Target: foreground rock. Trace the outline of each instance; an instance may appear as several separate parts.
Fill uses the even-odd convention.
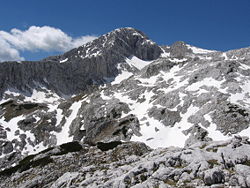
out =
[[[17,187],[21,188],[42,187],[51,187],[55,188],[62,187],[122,187],[188,187],[250,187],[250,143],[246,137],[236,137],[230,140],[218,142],[200,142],[186,148],[178,148],[172,147],[152,150],[144,144],[136,142],[116,143],[102,143],[97,146],[90,146],[74,142],[69,143],[53,148],[48,149],[36,155],[29,156],[19,162],[16,166],[0,172],[0,182],[2,187]]]

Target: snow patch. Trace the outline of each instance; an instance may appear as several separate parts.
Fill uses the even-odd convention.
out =
[[[224,60],[228,60],[229,59],[226,53],[224,53],[226,52],[222,53],[222,57],[224,57]]]
[[[120,83],[124,80],[128,79],[129,77],[133,75],[133,73],[126,70],[123,70],[120,65],[119,63],[117,67],[120,71],[121,69],[121,73],[115,77],[114,81],[111,82],[111,85],[119,84]]]
[[[40,150],[35,150],[33,146],[30,144],[29,140],[33,142],[35,141],[35,138],[33,134],[29,131],[24,131],[18,127],[18,122],[26,118],[22,115],[14,118],[13,118],[8,122],[5,121],[3,116],[0,120],[0,124],[4,127],[2,128],[7,129],[10,131],[6,131],[7,135],[7,140],[10,141],[14,140],[15,139],[19,141],[21,141],[20,137],[18,137],[22,134],[25,134],[26,136],[26,140],[25,138],[26,144],[23,151],[22,149],[22,153],[23,155],[32,154],[38,152],[44,149],[44,147],[38,148]],[[19,131],[19,134],[16,134],[16,131]]]
[[[60,61],[60,63],[63,63],[68,61],[68,58],[64,58],[66,59]]]
[[[209,114],[205,114],[207,115],[204,115],[205,120],[209,121],[210,122],[210,126],[208,128],[202,127],[208,131],[208,137],[212,138],[214,140],[212,141],[217,141],[229,139],[230,137],[231,136],[227,136],[223,135],[220,131],[218,131],[216,126],[212,121],[212,119]]]
[[[240,85],[240,86],[242,90],[242,92],[240,93],[231,94],[230,98],[229,96],[229,100],[232,104],[233,103],[237,104],[242,105],[248,108],[250,107],[250,97],[249,99],[250,93],[250,81],[244,81],[246,82],[242,85]]]
[[[112,98],[108,96],[107,97],[104,93],[104,91],[103,89],[100,93],[100,97],[104,100],[110,100]]]
[[[188,60],[186,58],[180,59],[174,58],[170,58],[172,59],[168,59],[169,61],[177,63],[184,62]]]
[[[200,88],[201,87],[205,85],[206,86],[211,87],[215,87],[219,89],[221,86],[221,85],[224,81],[225,80],[219,81],[214,79],[210,77],[211,78],[206,78],[198,82],[196,82],[192,84],[185,89],[188,91],[198,91]]]
[[[133,56],[129,58],[126,58],[126,61],[130,66],[135,67],[140,70],[151,63],[153,62],[151,61],[145,61],[140,59],[135,56]]]
[[[73,121],[77,116],[77,114],[81,106],[82,102],[83,101],[79,101],[72,104],[69,110],[71,110],[72,111],[69,117],[67,119],[66,117],[66,122],[63,126],[61,132],[58,133],[54,132],[55,137],[56,135],[57,141],[57,145],[60,145],[64,143],[71,142],[73,138],[69,136],[70,126]],[[57,122],[59,123],[62,116],[60,113],[62,112],[60,111],[58,111],[57,117],[59,121]]]
[[[147,112],[153,105],[153,101],[150,100],[155,94],[151,91],[145,91],[142,95],[145,100],[141,103],[137,103],[136,101],[132,100],[124,93],[114,93],[114,97],[120,100],[120,101],[128,104],[131,110],[129,114],[134,114],[140,120],[144,118],[146,121],[140,121],[141,125],[140,128],[140,132],[143,136],[137,136],[133,135],[131,139],[133,141],[138,141],[143,142],[153,148],[173,146],[183,147],[188,136],[185,136],[182,131],[189,128],[193,125],[187,121],[188,118],[199,110],[197,107],[191,106],[186,113],[182,115],[182,121],[176,124],[172,127],[168,127],[164,126],[161,122],[153,118],[149,117]],[[160,131],[155,131],[156,128]]]
[[[250,125],[247,129],[243,130],[238,134],[241,136],[245,136],[249,137],[250,133]]]
[[[187,45],[188,49],[191,49],[192,50],[194,54],[204,54],[216,52],[215,50],[209,50],[196,47],[195,46]]]

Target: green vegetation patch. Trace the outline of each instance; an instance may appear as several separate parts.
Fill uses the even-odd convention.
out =
[[[207,148],[206,151],[211,152],[215,152],[215,154],[218,150],[218,148],[213,148],[215,147],[211,148]]]
[[[242,162],[243,165],[250,166],[250,160],[246,160],[243,164]]]
[[[216,165],[219,165],[218,161],[214,159],[206,161],[209,163],[211,169],[212,168]]]
[[[172,186],[176,187],[177,182],[171,179],[168,179],[164,180],[164,183],[169,185]]]

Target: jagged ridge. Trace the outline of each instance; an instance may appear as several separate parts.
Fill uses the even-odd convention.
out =
[[[121,28],[102,36],[97,39],[78,48],[72,50],[60,56],[49,57],[41,61],[33,62],[4,62],[0,64],[1,73],[0,74],[0,97],[8,89],[16,89],[20,91],[32,93],[32,89],[37,89],[44,87],[62,96],[67,95],[77,94],[82,91],[86,90],[87,87],[94,84],[98,85],[106,82],[106,78],[113,78],[118,75],[119,72],[117,68],[117,63],[123,63],[126,57],[135,56],[144,60],[152,60],[158,58],[162,52],[160,47],[159,47],[153,42],[148,39],[143,33],[131,28]]]

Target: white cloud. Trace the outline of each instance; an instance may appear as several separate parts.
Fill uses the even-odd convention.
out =
[[[24,60],[20,55],[20,51],[30,51],[34,52],[39,51],[44,51],[48,52],[53,51],[64,52],[84,44],[95,39],[97,37],[92,35],[82,36],[77,38],[73,38],[65,33],[61,30],[57,28],[46,26],[40,27],[36,26],[32,26],[28,29],[23,31],[18,29],[13,29],[9,32],[4,31],[0,31],[0,52],[0,61],[7,60]]]
[[[20,56],[20,54],[18,50],[14,48],[11,47],[6,41],[1,38],[0,39],[0,62],[3,61],[15,61],[24,60],[24,58]]]
[[[84,36],[78,38],[75,38],[72,42],[72,46],[73,48],[78,47],[84,44],[97,38],[96,36],[88,35]]]

